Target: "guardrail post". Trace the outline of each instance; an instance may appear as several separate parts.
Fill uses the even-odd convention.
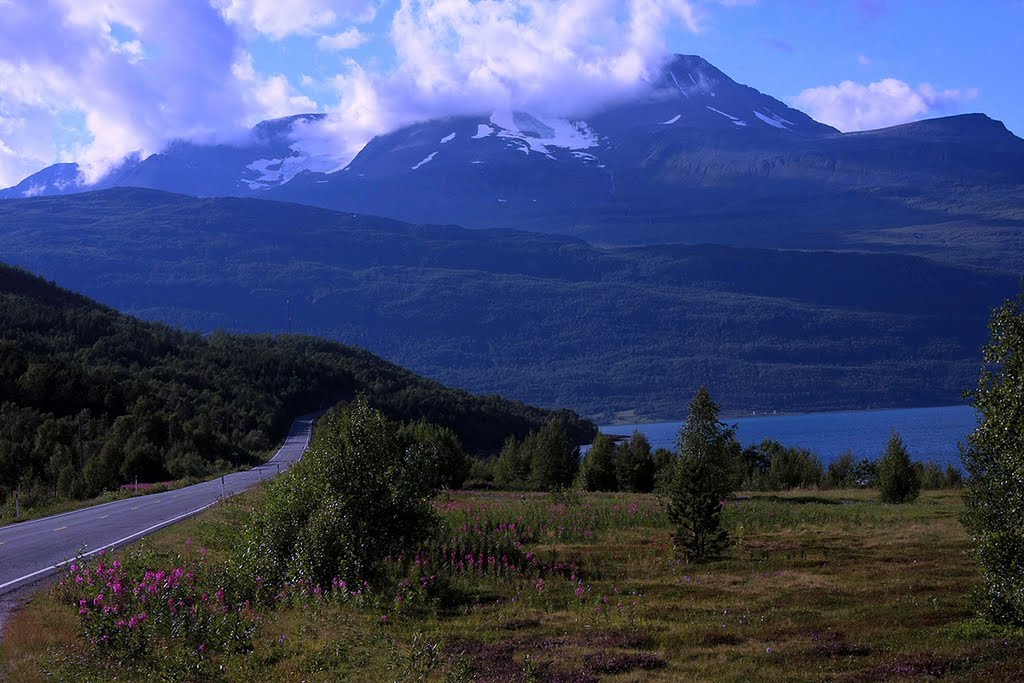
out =
[[[226,498],[225,480],[224,475],[221,476],[222,492],[222,498]]]

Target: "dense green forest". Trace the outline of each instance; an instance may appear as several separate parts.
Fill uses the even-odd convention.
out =
[[[973,383],[984,335],[985,313],[1017,289],[1017,277],[902,255],[738,248],[710,245],[604,248],[568,237],[520,232],[417,225],[290,204],[246,199],[200,199],[146,190],[125,188],[72,196],[0,201],[0,251],[6,259],[133,315],[201,331],[284,332],[291,329],[363,347],[413,371],[471,391],[499,394],[543,406],[568,406],[602,421],[631,410],[625,421],[677,417],[684,399],[705,382],[726,411],[816,410],[953,404],[962,400],[962,391]]]
[[[362,393],[393,420],[424,420],[453,429],[469,452],[496,452],[509,435],[522,437],[554,418],[563,424],[577,444],[589,441],[597,429],[568,410],[554,413],[494,396],[475,396],[418,376],[360,349],[308,336],[242,336],[218,333],[206,336],[132,318],[17,269],[0,265],[0,499],[18,487],[25,503],[57,497],[82,498],[132,480],[151,481],[204,475],[218,469],[251,463],[283,437],[293,418]]]

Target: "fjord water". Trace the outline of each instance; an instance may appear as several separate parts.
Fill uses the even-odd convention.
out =
[[[814,413],[778,416],[763,416],[722,419],[726,424],[736,425],[738,438],[745,445],[756,444],[768,437],[788,446],[801,446],[814,451],[826,465],[849,449],[858,458],[879,458],[892,432],[898,430],[907,447],[912,459],[961,466],[958,443],[963,442],[976,426],[977,414],[971,406],[948,406],[943,407]],[[601,426],[601,432],[616,435],[630,435],[637,429],[648,437],[654,447],[674,448],[682,422]]]

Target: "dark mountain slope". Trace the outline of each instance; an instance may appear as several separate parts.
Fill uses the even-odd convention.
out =
[[[696,246],[597,248],[573,238],[528,233],[416,225],[301,206],[242,199],[196,199],[142,190],[111,190],[67,197],[0,202],[0,254],[128,312],[200,330],[280,331],[294,329],[358,344],[430,376],[476,391],[494,391],[544,405],[570,405],[595,417],[635,408],[652,417],[676,417],[698,384],[709,382],[728,410],[779,410],[956,403],[975,374],[989,309],[1017,289],[1017,277],[972,271],[908,256]]]

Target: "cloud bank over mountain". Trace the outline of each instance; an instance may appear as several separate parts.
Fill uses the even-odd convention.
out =
[[[839,84],[810,88],[789,99],[790,104],[804,111],[817,120],[835,127],[845,132],[880,128],[899,124],[925,117],[939,116],[957,111],[962,104],[977,98],[977,89],[951,89],[939,90],[927,83],[914,87],[898,79],[887,78],[867,85],[846,80]]]
[[[199,0],[0,0],[0,186],[9,185],[54,161],[79,161],[87,182],[94,181],[129,153],[153,154],[174,139],[233,143],[258,120],[312,111],[328,112],[328,118],[295,128],[298,144],[330,145],[340,168],[371,138],[411,122],[439,116],[524,108],[548,116],[581,117],[606,103],[633,95],[673,52],[686,51],[686,38],[713,34],[721,14],[750,11],[759,5],[746,0]],[[926,91],[923,87],[894,93],[889,79],[865,87],[850,83],[806,90],[792,100],[830,123],[849,129],[921,114],[964,100],[961,91]],[[853,103],[855,115],[843,112]]]

